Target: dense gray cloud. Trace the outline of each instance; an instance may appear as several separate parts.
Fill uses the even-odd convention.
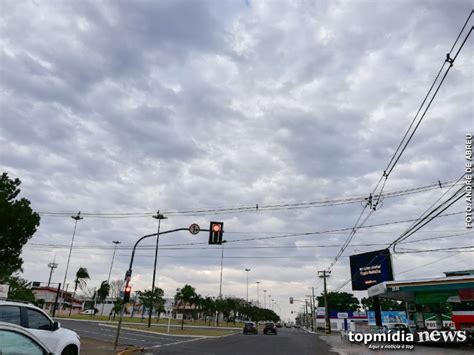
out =
[[[183,227],[195,222],[206,228],[210,220],[224,220],[226,228],[224,294],[245,297],[245,268],[251,268],[251,299],[256,299],[256,282],[279,302],[285,318],[289,316],[288,296],[303,298],[309,286],[319,286],[315,272],[329,266],[348,232],[329,233],[269,239],[258,238],[352,227],[362,208],[360,203],[328,207],[206,214],[195,216],[174,215],[172,211],[291,203],[352,196],[369,196],[419,106],[472,7],[468,1],[359,1],[275,2],[253,1],[116,1],[46,2],[1,0],[0,161],[4,170],[23,181],[22,192],[37,211],[83,213],[168,211],[170,218],[161,225],[165,229]],[[464,170],[464,135],[472,130],[473,39],[468,40],[435,101],[386,185],[387,192],[458,178]],[[129,261],[130,247],[139,236],[156,232],[156,220],[148,216],[132,218],[86,218],[79,222],[70,270],[87,265],[92,276],[91,288],[106,278],[112,254],[112,240],[121,240],[112,277],[121,279]],[[203,232],[195,238],[184,232],[162,237],[159,262],[159,284],[170,297],[176,288],[190,282],[203,295],[217,295],[221,249],[208,247]],[[45,281],[47,263],[55,256],[59,266],[54,278],[56,282],[63,277],[73,225],[71,218],[43,215],[40,228],[24,251],[24,276],[31,280]],[[443,270],[473,268],[471,253],[455,253],[456,263],[440,253],[394,255],[394,267],[400,278],[439,276]],[[348,254],[376,249],[397,237],[410,223],[360,230],[334,269],[328,286],[335,290],[349,278]],[[448,187],[431,192],[383,200],[383,205],[367,222],[373,224],[418,218]],[[413,240],[465,232],[462,214],[436,220],[414,236]],[[154,240],[148,240],[146,249],[138,251],[134,272],[134,289],[150,287]],[[430,241],[435,248],[470,244],[472,233]],[[427,248],[426,242],[406,244],[417,249]],[[448,211],[456,212],[464,209],[462,200]],[[172,249],[174,244],[188,244],[189,250]]]

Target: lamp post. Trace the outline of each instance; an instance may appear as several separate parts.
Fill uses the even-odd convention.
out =
[[[228,242],[225,240],[222,241],[221,254],[221,261],[220,278],[219,296],[219,299],[223,300],[222,299],[222,289],[223,271],[223,267],[224,249],[224,243]]]
[[[84,218],[80,216],[80,210],[76,216],[71,216],[71,218],[75,220],[74,228],[71,242],[70,247],[70,249],[65,271],[64,280],[62,284],[63,286],[63,291],[64,289],[65,284],[66,286],[66,282],[68,271],[69,265],[72,252],[75,235],[78,221],[83,219]],[[64,307],[65,295],[65,293],[63,292],[62,307]],[[72,308],[72,303],[71,306]]]
[[[113,266],[115,255],[118,244],[122,244],[121,243],[120,241],[113,241],[114,245],[113,255],[112,258],[110,267],[107,281],[107,285],[111,286],[110,285],[110,279]],[[101,313],[101,317],[103,314],[104,306],[105,306],[104,302],[102,301]]]
[[[155,254],[154,265],[152,283],[152,293],[151,308],[149,311],[148,324],[148,328],[152,327],[151,326],[151,319],[154,302],[154,297],[156,272],[157,258],[158,254],[159,242],[160,228],[161,220],[164,219],[168,219],[164,215],[160,214],[158,210],[156,215],[152,216],[154,218],[158,220],[158,226],[156,242]]]
[[[268,297],[269,301],[268,299],[268,309],[271,309],[271,296],[269,293]]]
[[[266,309],[266,294],[267,290],[263,290],[264,294],[264,309]]]
[[[52,274],[54,270],[54,269],[58,267],[58,265],[59,264],[55,263],[55,259],[54,257],[53,262],[49,263],[48,264],[48,268],[51,268],[47,286],[48,287],[50,286],[51,278],[52,278]]]
[[[260,281],[256,281],[257,287],[257,307],[259,307],[259,287]]]
[[[251,270],[246,268],[245,271],[246,271],[247,279],[247,289],[246,298],[248,304],[248,274]]]

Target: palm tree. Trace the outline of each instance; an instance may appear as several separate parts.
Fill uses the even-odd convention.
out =
[[[109,295],[110,291],[110,286],[108,282],[106,281],[102,281],[102,282],[99,289],[97,291],[97,295],[99,300],[102,304],[101,311],[101,316],[103,315],[104,305],[104,303],[106,299]]]
[[[89,272],[88,274],[87,268],[80,267],[76,273],[76,277],[74,281],[75,286],[73,296],[71,301],[71,305],[69,315],[70,317],[72,310],[73,302],[78,286],[82,291],[86,286],[87,284],[86,279],[90,279]]]
[[[187,284],[181,289],[177,289],[177,292],[175,296],[175,303],[177,306],[179,302],[180,303],[182,307],[183,311],[183,316],[182,320],[181,329],[182,331],[184,328],[184,316],[186,304],[190,306],[195,305],[198,299],[198,296],[193,287]]]

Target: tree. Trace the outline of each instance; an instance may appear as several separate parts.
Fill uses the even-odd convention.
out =
[[[138,298],[143,306],[148,309],[150,313],[158,312],[157,323],[159,320],[160,312],[164,311],[164,299],[163,301],[164,291],[160,288],[156,287],[153,294],[151,290],[137,291]]]
[[[81,290],[85,288],[87,284],[86,279],[90,279],[89,273],[88,272],[86,268],[82,267],[80,267],[76,273],[76,277],[74,281],[75,286],[73,296],[71,301],[71,305],[69,313],[69,317],[71,314],[74,300],[78,285]]]
[[[108,282],[103,280],[98,290],[97,291],[97,295],[100,303],[102,304],[100,316],[101,315],[102,317],[104,308],[104,303],[110,292],[110,286]]]
[[[0,283],[8,281],[11,276],[16,272],[20,271],[24,260],[20,257],[23,247],[33,235],[36,231],[40,223],[40,216],[31,209],[29,200],[24,198],[16,199],[21,190],[19,188],[21,182],[17,177],[14,181],[9,178],[7,173],[3,173],[0,178]]]
[[[351,311],[357,311],[360,307],[359,301],[353,294],[345,292],[329,292],[327,295],[329,306],[329,310],[332,311],[344,312]],[[324,296],[322,293],[321,296],[317,296],[318,304],[321,308],[325,306],[324,300]]]
[[[182,320],[181,329],[182,331],[184,328],[184,314],[186,310],[186,305],[190,308],[194,305],[196,305],[198,298],[199,298],[193,287],[187,284],[182,288],[177,290],[177,292],[175,296],[175,303],[178,307],[178,303],[181,307],[183,311],[183,316]]]
[[[26,301],[37,304],[29,282],[17,276],[13,276],[9,278],[9,298],[16,300]]]
[[[403,302],[398,301],[379,297],[380,305],[381,309],[387,311],[403,311],[405,310],[405,306]],[[362,306],[367,310],[375,310],[374,301],[372,297],[367,297],[369,298],[362,298],[361,301]]]

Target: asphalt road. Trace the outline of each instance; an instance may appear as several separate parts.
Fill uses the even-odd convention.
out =
[[[288,328],[278,328],[278,335],[264,335],[261,333],[257,335],[248,335],[238,334],[219,338],[209,339],[204,339],[197,341],[178,344],[171,346],[162,347],[153,352],[153,354],[183,354],[218,355],[222,354],[231,355],[251,354],[260,355],[281,355],[296,354],[301,355],[338,354],[329,350],[329,346],[316,335],[305,332],[301,329]]]
[[[301,329],[287,328],[278,328],[278,335],[263,335],[260,331],[259,335],[249,335],[237,334],[215,338],[171,336],[133,331],[122,329],[120,340],[121,345],[145,347],[145,354],[168,354],[235,355],[247,354],[264,355],[286,355],[290,354],[307,355],[315,355],[338,354],[329,350],[329,346],[316,335],[305,332]],[[112,342],[115,340],[116,328],[95,322],[71,320],[61,320],[61,325],[77,332],[80,336],[99,340]]]
[[[171,345],[177,343],[190,341],[194,341],[197,339],[192,337],[172,336],[163,335],[155,333],[151,333],[122,329],[120,334],[119,345],[142,347],[149,349],[155,349],[165,345]],[[104,323],[84,321],[59,319],[61,326],[65,328],[73,330],[78,333],[81,337],[85,337],[102,341],[105,341],[114,343],[116,334],[116,325],[109,326]]]

